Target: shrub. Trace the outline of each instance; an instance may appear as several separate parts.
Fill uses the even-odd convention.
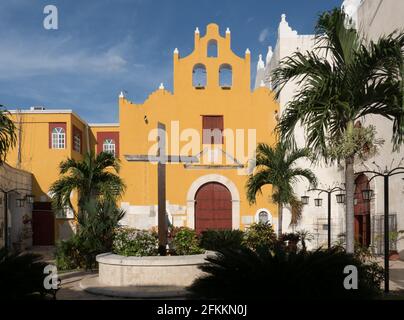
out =
[[[200,246],[205,249],[214,251],[226,248],[232,248],[236,249],[242,247],[243,243],[244,232],[240,230],[206,230],[208,231],[203,231],[200,237]]]
[[[79,216],[79,231],[82,238],[86,239],[87,246],[95,251],[107,252],[111,250],[115,231],[119,224],[119,221],[124,217],[125,213],[124,211],[118,208],[114,202],[106,201],[96,201],[92,200],[86,204],[83,211]]]
[[[212,299],[280,299],[286,297],[290,299],[363,299],[376,298],[380,293],[380,274],[353,256],[335,249],[329,250],[318,250],[311,252],[302,251],[298,252],[287,252],[277,247],[273,248],[260,246],[256,251],[248,248],[221,250],[217,255],[206,258],[210,263],[199,268],[208,275],[198,279],[188,288],[193,298]],[[346,290],[343,285],[346,275],[342,272],[347,265],[355,265],[358,270],[358,290]]]
[[[195,230],[184,227],[179,228],[175,228],[172,233],[172,237],[171,244],[176,255],[189,255],[202,253],[204,251],[199,246],[199,241]]]
[[[85,267],[85,260],[82,255],[83,250],[80,245],[80,240],[78,235],[73,235],[70,239],[66,240],[59,241],[56,245],[55,255],[56,263],[58,270],[70,270]]]
[[[250,226],[245,232],[244,241],[243,240],[244,245],[251,249],[255,250],[263,246],[268,246],[272,247],[277,243],[276,235],[270,223],[266,223],[258,222],[260,223],[255,223]]]
[[[293,233],[287,233],[283,234],[279,237],[279,241],[282,246],[287,250],[296,252],[298,249],[298,243],[301,239],[300,235],[292,232]]]
[[[307,242],[312,242],[310,241],[314,240],[314,235],[310,232],[306,230],[300,230],[295,233],[299,236],[300,243],[301,245],[301,249],[305,251],[307,250]]]
[[[119,228],[116,232],[115,237],[113,243],[113,252],[120,255],[129,256],[154,256],[158,254],[158,238],[155,232],[144,230],[140,230],[129,228]]]
[[[95,201],[93,200],[84,205],[84,210],[78,215],[78,231],[71,239],[59,242],[56,248],[56,265],[62,270],[66,270],[79,268],[92,269],[96,266],[96,257],[98,254],[111,251],[114,234],[119,222],[124,215],[124,211],[116,207],[115,203],[108,201]]]
[[[37,297],[42,298],[47,294],[56,295],[56,290],[46,290],[44,287],[44,281],[46,274],[44,274],[44,269],[47,263],[43,262],[40,255],[29,253],[15,254],[17,253],[10,253],[3,247],[0,251],[0,299],[23,299]]]

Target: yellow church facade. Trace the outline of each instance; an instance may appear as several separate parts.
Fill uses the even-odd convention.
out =
[[[58,163],[69,157],[81,160],[86,151],[102,152],[113,152],[121,161],[120,175],[128,187],[119,204],[127,213],[122,223],[138,228],[148,228],[157,225],[157,164],[148,160],[148,156],[157,156],[158,123],[165,125],[166,154],[170,156],[187,156],[192,162],[174,161],[166,164],[166,207],[169,220],[174,225],[195,228],[198,232],[208,229],[242,229],[261,218],[277,224],[277,206],[270,201],[271,187],[267,185],[262,196],[258,195],[256,204],[250,205],[246,198],[245,184],[253,166],[254,152],[257,143],[275,144],[274,130],[279,107],[272,92],[266,86],[251,90],[250,75],[250,53],[248,48],[242,58],[231,50],[231,32],[227,29],[222,36],[217,24],[209,24],[204,35],[196,28],[194,35],[194,51],[187,56],[181,57],[179,50],[175,49],[173,55],[173,92],[165,89],[163,84],[141,104],[132,103],[122,92],[119,97],[119,123],[107,124],[89,124],[70,110],[48,110],[40,108],[12,111],[12,115],[20,131],[19,143],[8,157],[9,163],[33,173],[35,202],[33,215],[51,211],[49,187],[58,177]],[[53,222],[54,228],[47,240],[65,238],[73,224],[72,214],[57,217]],[[37,232],[44,232],[48,227],[38,225]],[[50,228],[52,223],[50,217],[45,224]],[[140,157],[144,157],[144,161],[132,161]]]

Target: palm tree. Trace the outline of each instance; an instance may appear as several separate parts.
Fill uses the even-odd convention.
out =
[[[6,160],[6,155],[9,150],[10,149],[15,146],[17,138],[16,135],[16,128],[13,122],[9,116],[9,112],[4,109],[2,105],[0,105],[0,164]]]
[[[295,225],[300,218],[302,210],[302,203],[297,197],[293,190],[293,184],[303,177],[308,180],[311,185],[316,185],[317,181],[316,177],[310,169],[303,169],[295,166],[297,161],[309,157],[309,153],[308,149],[296,149],[290,152],[283,143],[277,143],[274,147],[269,146],[266,144],[258,144],[256,152],[256,166],[254,172],[250,175],[246,185],[247,191],[247,198],[250,204],[256,203],[256,193],[262,193],[262,187],[265,185],[273,185],[272,201],[278,205],[278,236],[282,236],[282,215],[283,207],[287,205],[291,206],[292,217],[291,224]]]
[[[61,209],[67,206],[71,207],[70,197],[72,190],[78,190],[79,198],[78,204],[79,208],[79,213],[91,200],[103,199],[107,201],[114,201],[123,194],[125,188],[125,184],[119,176],[109,171],[112,170],[119,174],[120,167],[119,160],[114,157],[111,153],[102,152],[96,156],[92,153],[87,153],[82,161],[77,161],[70,158],[60,163],[60,173],[61,177],[50,186],[50,191],[53,195],[53,204],[56,209]]]
[[[345,160],[346,210],[347,253],[354,253],[354,160],[360,149],[354,148],[331,158],[329,151],[333,144],[339,141],[346,141],[354,135],[355,125],[360,118],[369,115],[380,115],[394,122],[392,140],[396,149],[402,143],[404,131],[404,104],[403,95],[404,89],[402,80],[404,73],[403,53],[404,45],[404,34],[394,33],[367,44],[354,28],[345,13],[338,8],[320,15],[316,27],[316,43],[314,51],[305,54],[297,52],[282,61],[272,75],[273,86],[278,97],[284,86],[292,80],[296,80],[301,89],[289,103],[280,120],[277,127],[281,139],[290,146],[295,147],[294,134],[295,127],[299,122],[306,131],[306,146],[313,150],[316,156],[322,156],[326,160]],[[327,59],[319,53],[320,49],[326,50]]]

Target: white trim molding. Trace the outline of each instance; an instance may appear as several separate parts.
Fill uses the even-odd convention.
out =
[[[121,125],[118,123],[89,123],[88,125],[91,127],[118,127]]]
[[[26,109],[19,109],[17,110],[7,110],[12,114],[70,114],[74,116],[80,121],[84,124],[88,123],[84,120],[77,114],[71,109],[42,109],[38,110]]]
[[[187,227],[194,229],[195,227],[195,198],[196,194],[200,187],[207,183],[212,182],[216,182],[221,184],[227,187],[231,194],[232,198],[232,229],[240,229],[240,197],[239,192],[235,184],[231,180],[224,176],[216,174],[208,174],[200,177],[193,182],[188,191],[187,196]]]

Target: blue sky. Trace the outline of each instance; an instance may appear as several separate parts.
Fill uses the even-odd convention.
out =
[[[231,29],[233,51],[242,56],[248,47],[252,55],[252,81],[255,76],[256,64],[259,53],[266,54],[268,45],[275,46],[277,30],[281,14],[286,13],[289,24],[301,34],[311,34],[319,12],[341,5],[342,0],[199,0],[50,0],[0,0],[0,103],[11,109],[20,108],[24,109],[34,105],[42,105],[48,108],[72,109],[89,122],[114,122],[118,120],[117,99],[120,90],[125,89],[130,100],[140,103],[164,81],[166,89],[172,89],[172,52],[177,46],[182,57],[192,52],[194,29],[198,26],[203,36],[207,24],[211,22],[218,23],[223,35],[226,27]],[[59,30],[46,30],[43,26],[43,8],[49,4],[57,5],[59,17]]]

